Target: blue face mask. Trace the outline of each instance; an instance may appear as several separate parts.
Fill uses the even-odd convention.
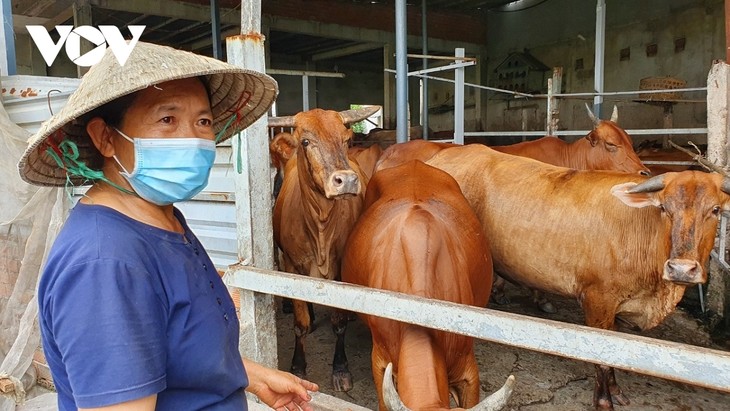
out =
[[[134,144],[135,154],[135,166],[131,173],[124,168],[117,158],[113,156],[123,171],[121,173],[128,181],[134,190],[141,198],[158,205],[167,205],[190,199],[200,192],[207,184],[211,169],[215,158],[216,150],[215,141],[197,138],[131,138],[115,128],[118,133],[126,139]]]

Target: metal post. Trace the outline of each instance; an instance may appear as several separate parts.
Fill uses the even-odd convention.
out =
[[[455,69],[454,102],[454,143],[464,145],[464,77],[465,67],[460,67]],[[455,57],[465,57],[465,48],[455,48]],[[461,63],[465,60],[457,59],[455,63]]]
[[[555,133],[558,129],[559,125],[559,108],[560,100],[553,95],[560,94],[562,86],[562,67],[554,67],[552,78],[548,79],[547,119],[547,135],[555,135]]]
[[[243,265],[251,265],[266,269],[273,269],[274,262],[273,253],[272,205],[267,126],[267,120],[265,115],[238,135],[233,136],[232,141],[234,156],[241,155],[242,165],[240,172],[233,173],[232,177],[235,185],[236,219],[239,262]],[[270,295],[236,289],[240,296],[240,336],[239,349],[243,356],[275,369],[278,365],[277,357],[276,324],[274,298]],[[261,0],[241,0],[241,35],[226,38],[227,59],[232,64],[260,72],[265,72],[264,38],[261,34]]]
[[[222,59],[223,56],[221,42],[220,13],[219,7],[218,0],[210,0],[212,30],[213,57],[217,59]]]
[[[87,25],[92,26],[92,12],[89,0],[76,0],[73,4],[73,16],[74,26],[77,27]],[[82,37],[81,36],[80,45],[80,56],[84,55],[95,47],[92,43]],[[77,66],[77,74],[80,79],[90,68],[88,67]]]
[[[429,139],[428,132],[428,95],[429,97],[428,88],[428,79],[422,77],[421,82],[421,114],[421,124],[423,128],[423,138],[427,140]],[[422,53],[424,56],[428,55],[427,19],[427,4],[426,0],[421,0],[422,10]],[[428,68],[428,58],[424,57],[422,60],[422,69]]]
[[[727,114],[730,107],[730,65],[720,60],[715,60],[709,72],[707,82],[707,159],[714,164],[723,167],[728,163],[728,132],[730,124]],[[716,251],[716,258],[722,264],[714,264],[710,266],[711,270],[708,276],[706,307],[721,317],[727,314],[730,307],[730,291],[727,278],[727,266],[725,258],[727,227],[727,217],[723,215],[721,221],[719,247]]]
[[[555,101],[555,98],[553,94],[553,79],[548,77],[547,82],[547,97],[546,120],[546,135],[550,136],[554,135],[554,131],[552,126],[553,122],[553,105]]]
[[[408,90],[407,57],[406,28],[407,28],[406,13],[406,0],[396,0],[396,26],[395,30],[396,44],[396,143],[402,143],[408,141]]]
[[[606,9],[605,0],[597,0],[596,15],[596,28],[595,51],[594,91],[601,93],[604,91],[604,61],[605,39],[605,25]],[[594,97],[593,113],[599,118],[601,118],[601,108],[604,97],[599,95]]]
[[[305,74],[305,75],[302,76],[302,91],[303,107],[303,111],[309,111],[310,107],[309,98],[309,76]]]
[[[725,20],[726,53],[726,62],[730,64],[730,0],[725,0],[725,17],[724,22]]]
[[[5,50],[4,52],[0,52],[0,75],[6,76],[16,74],[16,63],[15,42],[14,38],[11,0],[2,0],[2,4],[0,6],[0,23],[4,26],[0,30],[0,50]]]

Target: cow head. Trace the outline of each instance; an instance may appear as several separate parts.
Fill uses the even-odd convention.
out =
[[[614,106],[612,116],[610,121],[601,120],[597,118],[586,103],[585,107],[594,126],[593,130],[585,137],[590,144],[592,148],[590,156],[590,161],[594,164],[589,164],[589,169],[602,170],[613,170],[631,173],[637,173],[648,176],[651,175],[649,168],[645,167],[634,150],[632,140],[624,130],[616,124],[618,119],[618,114],[617,107]]]
[[[664,247],[669,250],[668,258],[664,263],[662,279],[685,285],[706,282],[707,276],[704,267],[714,243],[719,217],[722,212],[730,210],[730,180],[716,173],[707,173],[696,171],[686,171],[677,173],[666,173],[647,180],[639,184],[633,183],[626,183],[614,186],[611,192],[627,206],[639,208],[650,206],[660,209],[665,241]]]
[[[466,411],[497,411],[502,409],[506,404],[513,391],[515,383],[515,377],[510,375],[504,385],[500,389],[483,400],[472,408],[470,408]],[[386,368],[383,379],[383,395],[387,410],[392,411],[411,411],[402,401],[393,382],[392,367],[392,363],[389,363]],[[456,408],[460,410],[464,410],[464,408]]]
[[[365,119],[377,111],[380,107],[369,107],[361,109],[344,111],[340,112],[318,109],[298,113],[294,116],[269,118],[269,127],[295,127],[292,136],[291,142],[296,149],[296,155],[300,176],[308,179],[317,191],[330,200],[345,195],[356,195],[361,193],[362,185],[357,174],[350,166],[348,161],[347,152],[353,133],[345,125]]]

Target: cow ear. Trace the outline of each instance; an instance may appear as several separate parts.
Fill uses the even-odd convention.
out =
[[[593,130],[588,135],[587,134],[585,138],[590,142],[591,146],[595,147],[598,141],[598,139],[595,130]]]
[[[641,208],[649,206],[659,206],[659,202],[656,198],[655,193],[650,192],[634,193],[628,193],[629,190],[637,185],[637,183],[631,182],[616,185],[611,188],[611,194],[616,197],[627,206],[637,208]]]

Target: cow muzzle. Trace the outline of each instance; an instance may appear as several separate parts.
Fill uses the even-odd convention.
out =
[[[360,193],[361,187],[360,181],[357,174],[352,170],[338,170],[331,174],[325,184],[325,196],[329,199],[349,194],[352,195],[356,195]]]
[[[696,260],[680,259],[670,259],[665,262],[663,275],[663,279],[669,281],[683,285],[687,285],[705,283],[707,279],[706,274],[701,265]]]

